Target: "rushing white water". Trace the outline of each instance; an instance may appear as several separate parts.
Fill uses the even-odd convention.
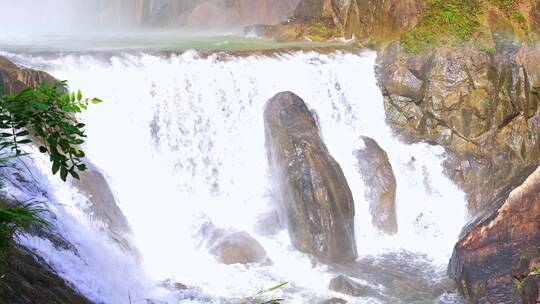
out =
[[[44,68],[57,78],[68,80],[72,88],[80,88],[86,96],[97,96],[106,102],[87,111],[82,118],[87,124],[87,155],[105,171],[123,210],[133,229],[134,238],[143,258],[140,268],[121,255],[79,210],[77,193],[48,176],[43,184],[58,202],[67,205],[55,211],[62,230],[80,251],[80,259],[56,250],[45,241],[34,239],[26,243],[53,262],[61,274],[93,299],[107,303],[127,303],[126,296],[171,299],[152,288],[151,283],[168,278],[202,288],[202,292],[212,298],[252,296],[261,288],[289,280],[290,286],[279,292],[292,303],[307,303],[337,295],[328,291],[328,281],[336,274],[321,266],[313,268],[309,259],[292,248],[285,231],[275,236],[261,236],[255,228],[260,216],[273,207],[272,187],[264,143],[263,108],[266,101],[279,91],[290,90],[301,96],[318,115],[324,139],[330,152],[342,167],[353,194],[356,210],[355,223],[358,249],[361,257],[381,257],[390,252],[412,252],[433,266],[432,280],[439,280],[465,219],[464,196],[444,175],[441,163],[444,156],[442,149],[424,144],[407,145],[396,139],[386,124],[382,98],[374,73],[375,54],[367,52],[359,54],[337,53],[326,55],[302,52],[271,57],[235,57],[219,54],[203,57],[192,51],[176,56],[159,56],[144,54],[121,54],[110,57],[91,55],[59,55],[54,58],[8,54],[13,60]],[[365,187],[357,170],[353,151],[362,147],[361,135],[373,137],[388,154],[396,175],[398,232],[395,236],[385,236],[372,228],[368,205],[364,198]],[[221,265],[200,246],[197,231],[203,223],[209,220],[219,227],[248,231],[263,245],[274,264],[261,266]],[[356,298],[353,303],[385,303],[385,299]],[[367,281],[383,293],[386,287]],[[45,173],[47,164],[38,162],[38,167]],[[406,303],[397,298],[388,303]]]

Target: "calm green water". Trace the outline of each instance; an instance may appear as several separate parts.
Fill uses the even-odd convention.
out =
[[[236,33],[225,34],[221,33],[174,31],[130,31],[132,32],[66,34],[12,35],[6,34],[0,35],[0,50],[11,52],[76,52],[109,51],[182,51],[192,49],[209,52],[216,51],[260,51],[282,49],[296,49],[333,48],[346,47],[352,44],[340,41],[326,42],[293,42],[281,43],[270,40],[246,36]]]

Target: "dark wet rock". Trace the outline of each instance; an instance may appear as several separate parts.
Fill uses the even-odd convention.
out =
[[[209,223],[202,228],[201,233],[204,240],[204,245],[212,255],[214,255],[219,262],[225,264],[244,264],[268,262],[267,254],[265,250],[259,242],[246,232],[242,231],[233,231],[217,228],[213,224]]]
[[[354,297],[368,296],[373,293],[370,287],[367,287],[343,275],[339,275],[331,280],[329,284],[329,289],[334,291]]]
[[[366,197],[370,204],[370,209],[373,226],[382,231],[389,234],[395,234],[397,231],[397,223],[395,202],[396,196],[396,181],[391,164],[386,153],[378,144],[374,139],[367,137],[361,137],[364,147],[354,152],[358,160],[358,168],[366,186]]]
[[[455,281],[460,291],[473,303],[523,303],[522,297],[530,302],[530,298],[538,295],[534,291],[534,287],[537,280],[535,274],[540,264],[540,169],[536,169],[521,185],[511,187],[498,195],[497,200],[493,202],[493,208],[482,213],[465,227],[455,248],[449,266],[448,273]]]
[[[344,304],[348,303],[348,302],[340,298],[330,298],[332,299],[325,300],[320,303],[321,304]]]
[[[276,95],[267,102],[264,113],[267,146],[270,163],[276,174],[276,180],[280,182],[282,198],[279,203],[280,220],[288,229],[293,245],[300,251],[310,254],[323,263],[352,262],[357,256],[354,228],[354,205],[350,189],[339,165],[329,153],[321,138],[317,124],[311,112],[301,98],[291,92],[283,92]]]
[[[45,261],[24,248],[16,247],[7,255],[5,264],[1,264],[2,274],[0,277],[0,303],[5,304],[51,303],[60,304],[90,304],[92,302],[82,296],[71,286],[61,278],[56,273]]]

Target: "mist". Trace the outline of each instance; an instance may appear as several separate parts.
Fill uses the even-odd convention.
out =
[[[74,34],[81,35],[109,34],[113,32],[137,32],[150,29],[169,30],[187,29],[192,30],[209,30],[221,32],[238,31],[247,25],[259,23],[273,24],[286,20],[294,11],[299,0],[147,0],[96,0],[92,1],[82,0],[0,0],[0,10],[3,14],[0,20],[1,35],[5,37],[27,35],[29,36]]]

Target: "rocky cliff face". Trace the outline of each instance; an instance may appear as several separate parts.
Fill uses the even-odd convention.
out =
[[[503,191],[493,202],[493,206],[465,228],[459,241],[456,245],[449,267],[449,275],[458,283],[458,287],[471,303],[538,303],[540,265],[540,169],[537,169],[520,185],[512,191]]]
[[[406,31],[415,25],[427,2],[422,0],[390,0],[386,1],[374,0],[302,0],[298,5],[291,19],[287,23],[270,28],[261,29],[258,34],[275,38],[279,40],[300,40],[304,39],[321,40],[341,37],[358,39],[362,44],[377,43],[395,40]]]
[[[380,53],[377,71],[380,86],[384,96],[388,123],[407,141],[426,141],[446,147],[450,156],[447,165],[448,173],[469,196],[469,211],[473,215],[487,206],[497,192],[507,185],[525,166],[538,162],[538,118],[538,91],[540,84],[540,46],[521,42],[511,32],[511,26],[503,30],[510,35],[502,35],[500,25],[505,23],[493,20],[491,36],[492,47],[488,49],[470,45],[460,48],[439,47],[427,54],[413,54],[403,51],[399,43],[395,43]]]
[[[286,225],[293,244],[300,251],[310,254],[316,259],[324,263],[352,262],[357,256],[354,228],[354,205],[352,195],[344,175],[339,165],[329,153],[320,136],[318,126],[307,106],[300,97],[290,92],[284,92],[276,95],[266,103],[264,116],[267,146],[271,165],[276,171],[276,178],[281,187],[282,200],[279,204],[280,210],[280,221]]]

